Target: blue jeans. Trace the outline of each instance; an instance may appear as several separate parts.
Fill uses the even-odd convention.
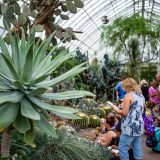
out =
[[[132,146],[134,158],[137,160],[142,160],[142,151],[141,140],[141,136],[131,136],[125,135],[122,133],[120,137],[119,148],[120,160],[129,160],[129,156],[128,151],[130,147],[131,146]]]

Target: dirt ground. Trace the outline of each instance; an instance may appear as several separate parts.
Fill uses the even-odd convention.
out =
[[[142,142],[143,156],[143,160],[160,160],[160,153],[153,152],[151,148],[150,150],[149,146],[148,148],[145,143],[146,143],[146,136],[144,136],[146,135],[142,136]],[[79,136],[82,137],[84,137],[84,134],[88,132],[90,132],[94,129],[87,128],[89,129],[81,130],[83,131],[79,132]]]

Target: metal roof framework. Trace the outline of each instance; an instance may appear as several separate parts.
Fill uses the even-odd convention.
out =
[[[72,51],[77,49],[75,48],[79,47],[82,51],[86,51],[89,53],[89,57],[92,58],[94,54],[94,52],[98,52],[97,53],[98,58],[101,58],[104,53],[107,51],[101,42],[100,38],[101,34],[101,29],[102,25],[104,25],[101,20],[102,16],[107,16],[109,20],[109,23],[105,25],[111,24],[116,18],[117,18],[121,16],[130,16],[135,13],[139,13],[149,18],[155,23],[160,20],[160,4],[159,0],[83,0],[84,2],[84,6],[83,8],[78,10],[77,14],[74,14],[68,13],[70,19],[66,21],[60,20],[58,23],[65,28],[66,27],[71,27],[75,30],[84,32],[81,34],[77,34],[77,37],[79,40],[68,42],[66,44]]]

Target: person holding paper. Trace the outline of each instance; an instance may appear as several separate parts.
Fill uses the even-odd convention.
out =
[[[122,104],[122,110],[118,109],[115,105],[112,105],[110,104],[115,112],[116,112],[122,116],[121,127],[121,133],[122,131],[120,138],[119,146],[120,160],[129,160],[128,149],[129,151],[130,146],[132,146],[134,157],[137,160],[142,160],[142,153],[141,140],[141,136],[144,132],[144,126],[145,106],[145,100],[141,92],[141,90],[136,81],[132,78],[126,78],[126,79],[122,81],[122,87],[127,93]]]

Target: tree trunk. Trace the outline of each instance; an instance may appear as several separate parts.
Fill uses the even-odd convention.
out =
[[[2,158],[9,157],[10,151],[11,136],[10,132],[8,131],[10,130],[5,130],[3,133],[2,137],[1,146],[1,156]]]

